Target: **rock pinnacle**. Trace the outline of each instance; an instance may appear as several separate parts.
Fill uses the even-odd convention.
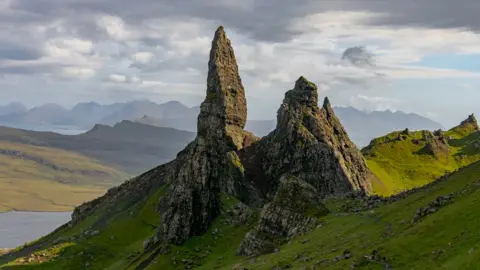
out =
[[[472,114],[468,116],[468,118],[461,122],[460,126],[472,126],[474,130],[480,130],[477,120],[474,114],[472,112]]]
[[[229,39],[228,39],[222,26],[220,26],[216,31],[213,38],[208,65],[208,71],[206,97],[201,106],[201,110],[198,119],[198,134],[204,136],[214,137],[221,140],[229,137],[239,148],[242,141],[240,131],[245,127],[247,116],[247,108],[244,88],[239,74],[234,52]]]

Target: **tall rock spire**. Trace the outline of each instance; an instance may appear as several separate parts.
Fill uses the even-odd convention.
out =
[[[198,118],[198,130],[196,139],[179,153],[167,178],[170,184],[167,194],[160,202],[159,206],[162,217],[162,223],[158,232],[158,238],[170,243],[181,244],[194,235],[199,235],[205,232],[214,218],[220,214],[220,193],[225,192],[234,195],[247,194],[243,180],[243,168],[239,162],[235,151],[249,144],[256,139],[253,135],[243,130],[247,116],[245,95],[232,47],[222,27],[219,27],[215,33],[210,54],[210,59],[208,65],[208,73],[206,97],[202,104]]]
[[[216,31],[213,39],[208,66],[208,72],[206,98],[201,105],[200,113],[198,118],[197,129],[200,136],[214,137],[218,140],[230,140],[239,148],[243,147],[244,135],[242,131],[246,123],[247,115],[247,108],[244,88],[240,78],[234,52],[230,40],[227,38],[222,25]]]

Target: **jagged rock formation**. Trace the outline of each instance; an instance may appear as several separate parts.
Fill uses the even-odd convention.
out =
[[[293,236],[299,233],[303,233],[315,227],[317,218],[311,216],[308,209],[325,209],[319,200],[327,196],[346,194],[357,191],[363,193],[368,193],[371,187],[370,182],[372,175],[368,169],[361,153],[351,141],[333,111],[327,97],[322,108],[318,108],[318,95],[316,85],[308,81],[303,76],[296,81],[294,89],[286,92],[283,103],[278,111],[277,128],[267,136],[240,151],[240,156],[245,168],[245,175],[267,199],[272,199],[272,203],[266,204],[262,210],[260,222],[256,229],[247,234],[239,249],[239,254],[248,255],[254,255],[273,251],[276,238]],[[318,210],[319,215],[326,214],[324,210]]]
[[[426,142],[426,146],[422,149],[424,153],[431,155],[438,159],[447,157],[449,153],[450,147],[447,139],[444,137],[442,132],[437,131],[433,133],[429,131],[422,131],[422,140]]]
[[[308,232],[317,225],[317,218],[328,214],[328,209],[321,203],[321,197],[317,190],[309,184],[302,180],[290,175],[283,175],[280,180],[280,185],[271,203],[267,203],[262,210],[260,222],[255,229],[247,233],[239,248],[238,253],[247,256],[273,252],[278,243],[276,241],[302,233]]]
[[[478,131],[480,130],[477,120],[474,114],[470,114],[467,119],[461,122],[460,127],[471,127],[473,130]]]
[[[315,187],[322,196],[348,193],[354,191],[369,192],[371,174],[367,167],[364,159],[360,152],[350,140],[343,127],[334,113],[326,97],[322,108],[318,108],[318,95],[316,85],[301,77],[296,81],[294,89],[286,92],[284,100],[278,112],[276,129],[261,140],[241,150],[239,154],[246,170],[246,178],[254,182],[257,188],[267,197],[272,197],[278,185],[280,176],[286,173],[296,176]]]
[[[245,241],[240,253],[251,254],[270,250],[275,238],[292,236],[309,230],[316,226],[316,219],[327,212],[321,201],[325,196],[345,194],[356,191],[369,193],[371,175],[360,152],[350,140],[326,98],[322,108],[318,107],[318,95],[316,86],[302,77],[298,79],[293,90],[286,92],[283,103],[278,111],[278,121],[276,129],[269,135],[260,140],[244,130],[247,114],[245,95],[232,47],[222,27],[215,32],[210,55],[206,96],[201,106],[197,122],[198,130],[196,138],[169,163],[158,167],[110,191],[104,196],[75,209],[72,223],[76,223],[103,206],[127,201],[132,204],[163,186],[168,185],[165,195],[160,198],[156,208],[162,219],[156,234],[144,242],[147,249],[155,247],[158,243],[183,245],[190,237],[205,233],[214,219],[221,214],[221,193],[237,197],[242,203],[235,209],[242,223],[251,217],[245,206],[263,207],[260,223]]]
[[[162,221],[158,233],[158,238],[170,243],[183,244],[190,236],[202,234],[207,230],[210,224],[220,213],[220,191],[240,196],[243,191],[242,168],[236,162],[234,150],[238,150],[256,140],[253,135],[243,130],[246,122],[247,112],[244,89],[239,76],[233,49],[225,34],[223,27],[218,27],[213,40],[208,67],[207,92],[206,98],[202,104],[198,120],[198,131],[196,139],[179,153],[167,182],[170,184],[167,194],[161,201],[159,205],[159,210],[162,214]]]

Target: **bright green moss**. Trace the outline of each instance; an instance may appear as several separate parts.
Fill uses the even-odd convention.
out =
[[[242,164],[240,159],[236,152],[232,151],[228,153],[229,159],[230,157],[231,162],[235,167],[236,168],[243,174],[244,174],[244,169],[243,164]]]

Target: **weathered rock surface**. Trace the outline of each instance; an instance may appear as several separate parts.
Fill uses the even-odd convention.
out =
[[[454,194],[451,194],[443,196],[438,196],[435,200],[431,201],[427,206],[417,209],[417,210],[412,220],[412,223],[415,223],[419,221],[425,217],[436,212],[445,206],[452,203],[455,195]]]
[[[239,75],[234,53],[222,26],[214,34],[208,67],[206,97],[201,106],[197,124],[198,128],[197,137],[169,163],[160,166],[108,191],[106,195],[75,209],[71,226],[100,209],[117,213],[139,204],[161,187],[167,186],[165,193],[159,200],[157,208],[161,221],[156,234],[144,241],[144,250],[150,250],[160,244],[184,244],[190,237],[205,233],[215,218],[222,213],[221,195],[228,194],[242,201],[225,214],[225,222],[238,224],[247,222],[252,215],[249,206],[262,206],[261,219],[256,228],[247,235],[239,251],[244,255],[273,251],[278,240],[311,230],[316,226],[317,218],[326,214],[327,210],[320,200],[329,195],[339,195],[354,192],[369,193],[371,175],[360,152],[350,140],[326,99],[322,108],[318,107],[318,95],[316,86],[302,77],[298,79],[293,90],[288,91],[278,112],[277,127],[272,133],[260,140],[244,130],[247,114],[245,92]],[[134,217],[135,213],[130,212],[130,216]]]
[[[304,181],[289,175],[283,175],[280,180],[280,184],[272,202],[266,204],[263,208],[261,215],[260,221],[256,228],[248,233],[246,235],[238,250],[239,254],[247,256],[273,252],[278,243],[275,241],[286,237],[290,237],[310,231],[317,225],[317,218],[325,215],[329,212],[320,200],[321,196],[316,189]]]
[[[431,155],[438,159],[447,157],[449,153],[450,147],[447,138],[443,137],[443,133],[437,131],[433,133],[429,131],[423,131],[422,134],[423,139],[426,143],[425,147],[423,149],[424,153]]]
[[[198,133],[194,141],[178,154],[172,173],[167,176],[167,181],[170,185],[166,196],[160,201],[159,210],[162,215],[162,222],[158,232],[158,237],[168,243],[183,244],[190,236],[203,234],[208,228],[210,224],[220,213],[220,193],[225,192],[240,197],[248,195],[246,183],[243,179],[243,168],[236,157],[235,151],[257,140],[253,135],[243,130],[246,120],[247,114],[245,95],[232,47],[224,32],[223,27],[219,27],[214,37],[210,54],[206,98],[201,105],[201,109],[198,119]]]
[[[262,193],[271,198],[277,188],[280,176],[286,173],[296,176],[315,187],[322,196],[343,194],[355,191],[363,191],[368,192],[371,188],[370,180],[372,176],[361,153],[348,137],[343,127],[334,113],[327,98],[325,100],[322,108],[318,108],[318,95],[316,85],[301,77],[296,81],[294,89],[287,92],[278,112],[276,129],[266,137],[239,152],[240,157],[245,168],[246,178],[254,182],[256,186]]]
[[[476,118],[474,114],[472,114],[468,116],[468,118],[461,122],[460,127],[469,127],[473,128],[473,130],[479,131],[480,129],[478,125],[477,119]]]

